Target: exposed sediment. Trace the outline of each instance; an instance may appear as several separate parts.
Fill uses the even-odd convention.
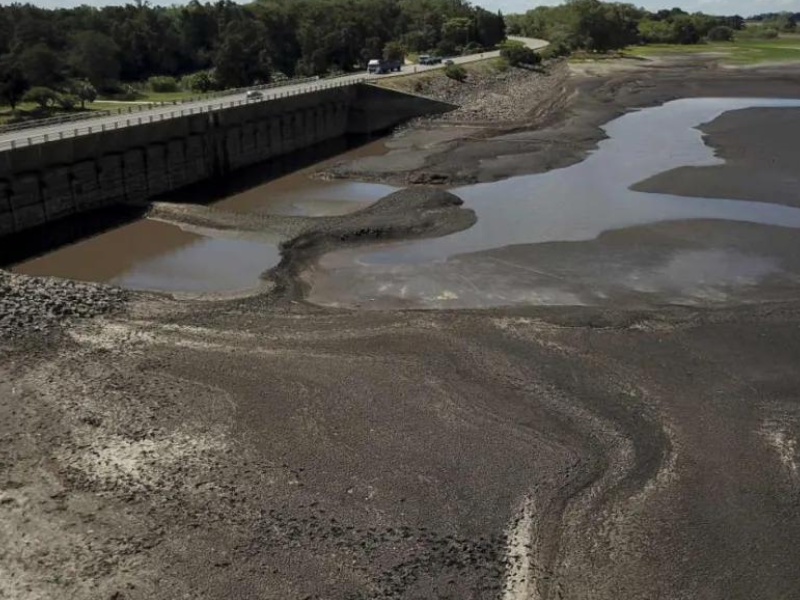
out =
[[[278,286],[272,296],[300,298],[302,294],[299,274],[325,252],[358,244],[443,236],[471,227],[477,221],[473,210],[462,208],[463,201],[453,194],[437,188],[415,187],[392,193],[366,208],[342,216],[320,217],[303,217],[233,213],[195,205],[184,205],[161,203],[154,205],[149,214],[150,218],[167,221],[181,226],[229,232],[233,235],[247,235],[281,244],[281,263],[263,275]]]
[[[326,176],[355,178],[399,184],[428,183],[455,185],[490,181],[566,167],[583,159],[605,136],[600,126],[629,110],[652,106],[683,97],[751,97],[794,98],[799,97],[796,64],[769,66],[753,69],[723,68],[706,59],[691,61],[662,61],[622,60],[569,64],[559,62],[549,65],[545,72],[526,78],[514,91],[515,103],[528,109],[525,113],[508,120],[500,109],[493,117],[450,123],[448,113],[429,122],[419,121],[405,129],[387,144],[392,151],[381,157],[348,161],[325,171]],[[476,103],[489,94],[464,84],[464,96]],[[503,95],[503,82],[501,76],[494,82],[498,94]],[[487,81],[485,89],[492,90],[492,84]]]
[[[784,108],[753,108],[729,112],[702,126],[706,144],[715,149],[716,156],[724,160],[724,164],[702,167],[684,167],[667,171],[635,185],[632,189],[639,191],[699,197],[717,197],[800,206],[800,182],[794,150],[800,131],[796,110]]]
[[[122,308],[128,295],[126,291],[110,286],[50,278],[35,278],[17,275],[0,270],[0,340],[48,330],[73,318],[86,318],[113,312]]]
[[[131,293],[126,310],[74,321],[46,338],[29,329],[26,343],[6,338],[0,369],[0,541],[0,590],[0,596],[18,599],[143,600],[262,598],[286,600],[448,599],[613,600],[648,598],[727,600],[793,598],[798,588],[800,390],[800,307],[796,300],[760,302],[755,289],[750,304],[723,308],[664,306],[642,309],[626,301],[606,306],[443,311],[337,311],[262,295],[221,302],[193,302]],[[186,207],[157,206],[153,215],[189,226],[274,234],[289,258],[385,235],[438,235],[468,225],[473,217],[451,194],[419,189],[351,217],[322,221],[245,217]],[[647,75],[594,74],[561,130],[564,161],[593,143],[580,134],[599,113],[580,107],[604,105],[609,112],[670,92],[712,95],[723,90],[754,96],[778,80],[768,72],[736,84],[697,77],[671,69],[663,82]],[[35,304],[45,280],[0,276],[0,288]],[[673,238],[682,228],[669,224],[613,235],[635,241]],[[693,240],[721,234],[717,223],[691,225]],[[100,305],[115,306],[118,292],[77,286],[84,293],[112,294]],[[759,228],[740,226],[736,237],[755,240]],[[82,305],[65,282],[61,292],[72,307]],[[618,242],[600,238],[586,253]],[[774,88],[777,95],[798,87],[788,81]],[[530,168],[544,168],[541,154],[532,154]],[[792,248],[788,233],[776,242]]]

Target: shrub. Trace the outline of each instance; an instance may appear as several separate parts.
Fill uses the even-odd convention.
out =
[[[460,82],[464,82],[467,78],[467,73],[465,69],[461,66],[456,64],[451,64],[446,66],[444,71],[445,75],[449,78]]]
[[[543,60],[550,60],[561,57],[571,55],[571,49],[568,44],[562,41],[558,41],[556,42],[552,42],[546,47],[539,52],[539,54]]]
[[[743,30],[736,32],[735,36],[738,38],[749,39],[774,39],[778,37],[779,33],[776,29],[766,26],[761,25],[757,26],[748,26]]]
[[[720,42],[731,41],[734,36],[734,31],[730,27],[724,26],[718,26],[711,29],[708,34],[708,39],[711,41]]]
[[[463,47],[462,52],[463,55],[477,54],[483,52],[484,52],[484,47],[476,42],[470,42]]]
[[[768,27],[764,27],[762,28],[758,28],[754,33],[754,37],[762,39],[775,39],[779,37],[779,33],[776,29]]]
[[[77,105],[81,103],[81,99],[75,95],[71,94],[61,94],[57,97],[56,101],[61,108],[68,111],[74,109]]]
[[[196,92],[205,93],[210,91],[215,87],[215,82],[212,74],[208,71],[201,71],[186,76],[182,78],[181,83],[185,89]]]
[[[515,44],[505,44],[500,51],[501,57],[505,58],[511,66],[518,66],[522,65],[533,66],[537,65],[541,63],[542,57],[534,51],[526,46]]]
[[[28,102],[32,102],[38,104],[42,109],[46,109],[57,102],[59,98],[59,94],[54,90],[46,87],[37,86],[28,90],[23,97],[23,101]]]
[[[115,95],[115,99],[119,100],[128,101],[132,101],[137,100],[143,97],[143,95],[137,88],[130,84],[124,84],[119,88],[119,92]]]
[[[161,93],[176,92],[179,90],[178,84],[175,78],[167,76],[152,76],[148,79],[147,84],[148,88],[152,91]]]

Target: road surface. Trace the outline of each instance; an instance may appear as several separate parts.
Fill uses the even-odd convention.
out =
[[[145,110],[136,109],[132,112],[63,123],[46,125],[0,134],[0,151],[67,138],[108,130],[112,130],[194,114],[227,108],[247,103],[246,92],[220,97],[210,98],[173,105],[160,106]],[[444,68],[443,64],[437,65],[405,65],[400,73],[374,75],[360,72],[333,79],[299,83],[263,90],[263,102],[277,98],[311,92],[332,87],[340,87],[362,82]],[[499,56],[499,50],[477,54],[455,57],[451,60],[457,64],[464,64]],[[547,45],[546,41],[529,38],[510,37],[509,39],[522,42],[532,49],[541,49]]]

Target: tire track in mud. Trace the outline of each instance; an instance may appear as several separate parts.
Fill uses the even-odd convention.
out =
[[[503,374],[502,385],[511,386],[546,409],[558,426],[558,432],[537,427],[536,436],[557,439],[559,444],[576,456],[573,463],[564,468],[563,478],[550,490],[534,485],[532,494],[537,508],[535,517],[536,525],[531,552],[537,559],[528,561],[533,572],[528,576],[534,587],[529,593],[543,599],[564,597],[566,590],[561,566],[570,562],[570,548],[593,545],[590,535],[594,522],[620,519],[626,502],[642,501],[646,492],[669,480],[667,475],[675,460],[669,436],[639,389],[620,375],[618,370],[612,370],[614,381],[606,380],[598,392],[597,378],[590,383],[596,388],[583,390],[578,382],[602,373],[608,378],[608,365],[592,365],[592,357],[567,344],[549,341],[559,329],[551,326],[537,327],[521,332],[510,330],[505,323],[501,327],[510,339],[503,340],[501,349],[485,341],[492,336],[481,336],[481,346],[469,347],[468,352],[473,360],[485,363],[476,369],[489,374],[489,366]],[[544,350],[547,360],[533,361],[531,342]],[[600,394],[607,403],[585,401]],[[566,382],[562,372],[571,371],[569,377],[578,381]],[[540,367],[539,372],[523,365],[534,363]],[[607,536],[611,533],[606,529],[594,533]],[[526,504],[526,510],[531,511],[532,504]],[[561,359],[553,362],[554,354]]]

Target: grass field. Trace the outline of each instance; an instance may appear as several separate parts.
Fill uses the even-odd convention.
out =
[[[712,54],[719,55],[721,60],[726,63],[741,65],[767,63],[795,62],[800,60],[800,35],[794,34],[785,34],[778,38],[770,40],[741,37],[731,42],[721,42],[693,45],[652,45],[631,47],[626,50],[626,54],[639,57],[649,57],[673,55]]]
[[[179,91],[167,93],[143,92],[142,96],[132,101],[112,101],[101,98],[94,102],[85,104],[85,110],[90,111],[106,110],[112,112],[125,110],[130,106],[138,106],[149,103],[168,103],[195,98],[202,98],[203,94],[187,91]],[[0,126],[14,116],[9,105],[0,105]],[[33,103],[23,103],[17,105],[18,114],[24,114],[33,111],[37,106]],[[64,111],[53,109],[52,115],[64,114]]]

